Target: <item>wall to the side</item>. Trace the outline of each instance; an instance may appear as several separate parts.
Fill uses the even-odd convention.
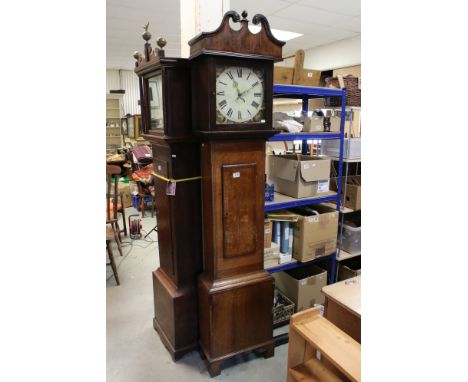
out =
[[[122,99],[122,108],[123,116],[127,114],[141,114],[140,106],[138,105],[139,95],[138,77],[133,71],[127,70],[122,70],[106,69],[106,94],[111,90],[125,89],[125,93]]]
[[[306,50],[305,49],[304,68],[319,70],[326,70],[357,65],[361,64],[361,35],[348,39],[342,40],[329,44]],[[291,59],[288,59],[279,64],[282,66],[294,67],[294,58]]]

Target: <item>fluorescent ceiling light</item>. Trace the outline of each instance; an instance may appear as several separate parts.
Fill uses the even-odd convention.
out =
[[[304,35],[299,33],[294,32],[286,31],[275,29],[271,29],[271,31],[275,38],[282,41],[288,41],[295,38],[302,36]],[[261,27],[258,25],[249,25],[249,28],[252,33],[257,33],[260,31]]]

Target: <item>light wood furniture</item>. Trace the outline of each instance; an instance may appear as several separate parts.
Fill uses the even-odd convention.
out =
[[[117,148],[122,146],[121,116],[121,102],[122,94],[106,94],[106,147],[110,149]]]
[[[322,288],[322,292],[325,296],[325,311],[324,315],[327,319],[349,335],[358,342],[361,343],[361,294],[360,292],[361,276],[357,276]]]
[[[325,318],[320,315],[320,308],[312,308],[296,314],[291,317],[290,323],[288,357],[287,382],[313,382],[317,381],[332,382],[345,380],[356,381],[361,381],[361,345]],[[320,360],[317,356],[318,350],[320,354]]]

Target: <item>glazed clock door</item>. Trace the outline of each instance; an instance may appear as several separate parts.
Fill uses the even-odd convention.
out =
[[[162,76],[163,75],[159,74],[152,77],[148,78],[148,93],[150,112],[150,130],[164,130],[164,115],[162,87]]]
[[[258,122],[265,123],[265,94],[264,69],[254,67],[242,66],[216,65],[216,124],[236,124]]]

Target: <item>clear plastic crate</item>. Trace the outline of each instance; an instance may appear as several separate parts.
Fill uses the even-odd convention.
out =
[[[351,254],[361,253],[361,227],[355,227],[348,225],[345,222],[343,225],[343,233],[342,238],[341,249]]]

